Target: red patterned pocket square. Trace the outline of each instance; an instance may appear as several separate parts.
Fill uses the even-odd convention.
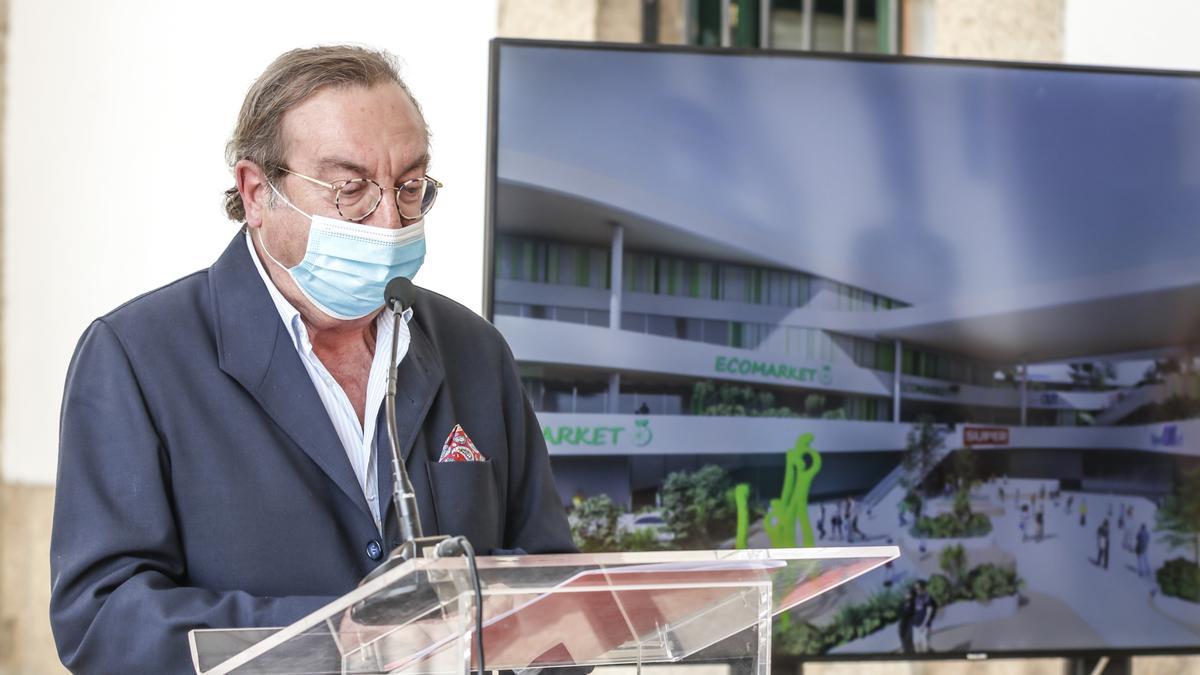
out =
[[[486,457],[480,452],[476,448],[461,426],[456,424],[444,443],[438,462],[479,462],[486,461]]]

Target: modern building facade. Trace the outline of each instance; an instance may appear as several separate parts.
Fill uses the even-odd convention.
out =
[[[1164,343],[1165,325],[1152,345],[1119,329],[1096,335],[1104,312],[1121,311],[1122,295],[1099,297],[1094,288],[1077,298],[1024,297],[1025,305],[955,316],[943,307],[915,307],[881,289],[862,289],[808,272],[749,260],[744,249],[725,259],[712,254],[717,242],[676,242],[656,247],[662,225],[555,192],[543,192],[542,219],[521,219],[538,188],[501,179],[494,247],[494,318],[521,363],[522,376],[551,448],[564,497],[601,492],[632,505],[648,503],[669,471],[715,461],[755,485],[757,496],[768,498],[777,487],[783,452],[800,432],[819,429],[818,445],[823,453],[854,453],[831,459],[819,488],[828,494],[865,492],[897,465],[911,422],[927,416],[951,429],[960,448],[966,431],[980,426],[1038,429],[1032,437],[1022,429],[992,448],[1183,451],[1150,442],[1154,431],[1110,429],[1137,411],[1173,395],[1197,396],[1188,374],[1143,384],[1029,380],[1029,362],[1013,358],[1015,350],[1041,349],[1065,361],[1125,350],[1128,360],[1151,363],[1155,357],[1189,361],[1187,343]],[[1057,338],[1037,345],[999,346],[978,340],[979,326],[1006,326],[1009,333],[1031,312],[1056,313],[1039,305],[1048,298],[1093,320],[1055,327]],[[1080,486],[1090,481],[1081,455],[1062,453],[1055,465],[1041,468]],[[1139,302],[1171,306],[1178,288],[1164,287],[1139,295]],[[549,232],[546,214],[587,214]],[[1183,291],[1194,296],[1200,287],[1192,283]],[[1134,493],[1156,489],[1127,485]]]

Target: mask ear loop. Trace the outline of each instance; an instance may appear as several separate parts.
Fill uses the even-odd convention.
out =
[[[268,185],[275,194],[288,206],[302,215],[309,219],[311,224],[312,216],[301,210],[293,204],[269,181],[266,181]],[[273,256],[266,245],[260,228],[258,239],[263,251],[270,260],[272,262],[285,271],[290,272],[290,268],[286,267]]]

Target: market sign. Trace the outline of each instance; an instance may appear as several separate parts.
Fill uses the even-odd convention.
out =
[[[1004,427],[989,427],[967,426],[963,430],[963,442],[965,446],[986,445],[1009,445],[1009,429]]]
[[[739,357],[716,356],[714,369],[718,373],[741,375],[754,375],[766,378],[785,380],[809,384],[818,383],[825,386],[830,386],[834,380],[831,366],[811,367],[797,366],[782,362],[771,362]]]
[[[633,430],[623,425],[567,426],[544,426],[542,432],[547,445],[555,447],[572,446],[614,447],[626,443],[631,443],[636,447],[645,447],[653,441],[653,433],[649,426],[649,419],[635,420]]]

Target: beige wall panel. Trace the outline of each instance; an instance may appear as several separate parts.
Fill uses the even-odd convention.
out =
[[[597,40],[597,16],[600,0],[500,0],[498,7],[498,33],[500,37],[537,39]]]
[[[597,17],[596,36],[597,41],[614,42],[640,42],[642,38],[642,0],[599,0]]]
[[[905,28],[904,51],[909,54],[936,57],[1059,62],[1063,59],[1064,0],[1006,0],[1000,3],[993,0],[911,0],[905,4],[904,23]]]
[[[660,0],[659,9],[659,42],[666,44],[687,44],[687,38],[686,32],[688,0]]]
[[[4,484],[0,488],[0,675],[34,675],[66,673],[57,658],[48,621],[49,579],[48,555],[54,491],[52,487]]]

